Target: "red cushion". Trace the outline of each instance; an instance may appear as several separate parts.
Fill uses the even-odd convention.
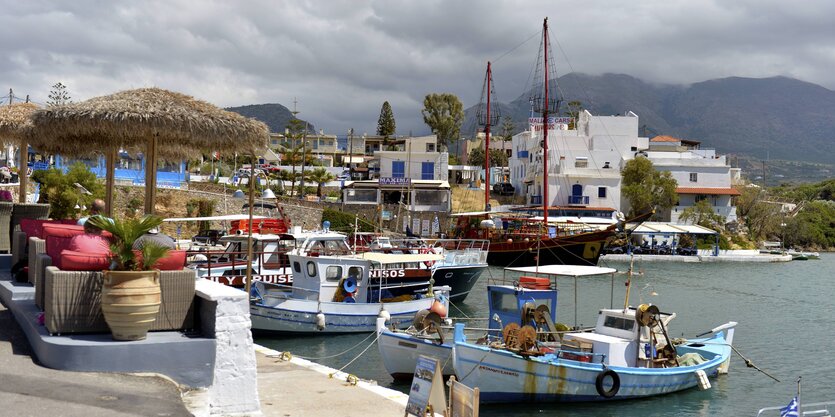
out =
[[[82,226],[75,225],[55,224],[43,224],[43,233],[46,246],[46,252],[51,258],[52,264],[60,269],[63,269],[60,255],[63,250],[69,248],[70,242],[73,237],[84,233]]]
[[[42,224],[42,235],[45,241],[47,236],[59,236],[70,237],[74,236],[78,234],[82,234],[84,230],[82,226],[73,224],[46,223],[46,222]]]
[[[43,224],[61,224],[74,225],[78,222],[73,219],[51,220],[44,220],[38,219],[24,218],[20,220],[20,229],[29,237],[34,237],[43,238]]]
[[[169,250],[168,254],[157,262],[152,268],[162,271],[177,270],[183,270],[186,263],[186,250]],[[134,250],[137,263],[141,263],[142,261],[141,252],[138,250]]]
[[[60,269],[70,271],[99,271],[108,269],[111,263],[109,255],[93,254],[68,250],[61,250],[60,257]]]

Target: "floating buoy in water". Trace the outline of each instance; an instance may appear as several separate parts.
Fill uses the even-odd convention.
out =
[[[318,330],[324,330],[326,326],[325,317],[325,315],[321,312],[319,312],[316,316],[316,325]]]

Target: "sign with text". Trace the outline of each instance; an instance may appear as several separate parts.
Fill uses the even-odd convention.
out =
[[[410,178],[394,177],[380,177],[377,183],[381,186],[383,185],[396,186],[406,186],[410,185]]]
[[[440,365],[437,359],[422,355],[418,357],[413,378],[405,411],[407,415],[409,414],[422,417],[426,415],[428,409],[435,413],[443,413],[446,409],[446,400],[444,392],[443,380]]]
[[[564,125],[570,125],[573,121],[573,117],[548,117],[548,129],[554,129],[557,124]],[[543,128],[543,117],[529,117],[529,123],[533,131],[541,131]]]
[[[428,219],[423,219],[422,222],[422,231],[421,235],[427,237],[425,236],[430,236],[432,231],[431,230],[430,220]]]

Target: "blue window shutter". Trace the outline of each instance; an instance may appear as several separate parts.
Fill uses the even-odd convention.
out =
[[[422,162],[422,168],[421,179],[424,180],[434,180],[434,162]]]
[[[405,176],[405,161],[393,161],[392,164],[392,177],[397,178],[404,178]]]

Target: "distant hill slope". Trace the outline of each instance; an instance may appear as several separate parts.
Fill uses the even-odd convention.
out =
[[[288,125],[293,116],[292,112],[283,105],[275,103],[263,104],[247,105],[243,106],[226,108],[226,110],[238,113],[244,116],[256,119],[268,125],[270,132],[277,133],[283,133]],[[309,124],[308,129],[311,132],[315,132],[314,124]]]
[[[685,86],[650,84],[628,75],[618,74],[606,74],[599,76],[571,73],[558,79],[564,102],[577,100],[594,115],[610,115],[633,111],[639,116],[643,135],[666,134],[682,138],[701,141],[704,148],[714,148],[723,154],[739,154],[760,159],[780,159],[835,164],[835,152],[828,151],[835,142],[835,92],[814,84],[784,77],[757,79],[735,77],[712,80]],[[519,132],[526,126],[529,109],[528,94],[524,94],[509,104],[499,103],[498,108],[503,116],[511,115]],[[467,109],[462,134],[471,137],[475,131],[475,106]]]

